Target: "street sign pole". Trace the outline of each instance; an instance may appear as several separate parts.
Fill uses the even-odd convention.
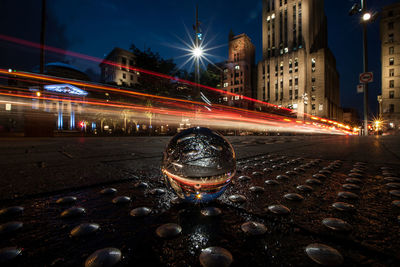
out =
[[[367,22],[363,22],[363,51],[364,72],[365,74],[368,70],[368,59],[367,32]],[[368,137],[368,83],[364,83],[364,135]],[[366,9],[366,0],[362,0],[362,11],[363,13]]]

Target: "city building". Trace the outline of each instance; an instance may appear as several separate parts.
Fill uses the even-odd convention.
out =
[[[132,52],[116,47],[111,51],[99,65],[101,69],[101,82],[104,83],[128,87],[133,86],[138,83],[139,72],[128,69],[135,66],[135,56]],[[110,62],[112,64],[106,64]]]
[[[381,86],[382,94],[378,97],[380,116],[385,123],[388,129],[392,129],[400,132],[400,3],[397,3],[384,7],[381,13],[380,29],[381,45],[381,61],[382,69],[381,73],[382,77],[382,84]]]
[[[239,96],[224,95],[219,102],[226,103],[231,106],[248,107],[243,100],[242,96],[255,98],[255,77],[256,73],[255,68],[255,47],[248,36],[244,33],[234,36],[231,30],[229,37],[229,51],[228,60],[223,65],[222,83],[222,89],[228,92],[238,94]]]
[[[281,106],[296,110],[300,118],[305,113],[336,120],[342,120],[342,111],[340,107],[340,96],[339,75],[336,68],[336,59],[328,47],[327,40],[327,21],[324,11],[324,0],[263,0],[262,23],[263,58],[257,65],[257,99]]]
[[[354,127],[356,127],[360,126],[360,118],[357,109],[353,108],[343,108],[343,122]]]

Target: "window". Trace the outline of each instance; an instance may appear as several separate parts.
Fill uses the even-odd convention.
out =
[[[238,66],[237,64],[235,67],[236,70],[239,70],[240,68],[239,64]]]
[[[229,85],[226,81],[224,84],[224,87],[228,87]]]
[[[316,87],[314,86],[313,85],[311,90],[314,92],[316,91]]]
[[[126,79],[126,73],[123,73],[123,79]]]
[[[134,65],[134,63],[133,59],[130,59],[129,61],[129,65],[132,66]]]
[[[228,69],[226,67],[224,70],[224,73],[227,73],[228,71]]]
[[[388,25],[388,30],[393,30],[394,28],[394,23],[393,22],[389,22]]]
[[[298,90],[296,88],[295,93],[295,99],[298,99]]]
[[[133,75],[130,75],[130,79],[133,80]]]
[[[391,10],[388,12],[388,16],[391,17],[393,16],[393,11]]]
[[[390,104],[389,107],[389,111],[390,113],[394,113],[394,104]]]
[[[389,47],[389,53],[390,55],[394,54],[394,47]]]
[[[312,101],[315,101],[316,100],[316,96],[314,95],[312,95],[311,98]]]
[[[312,79],[312,83],[315,83],[316,79],[315,77],[312,77],[311,81]]]
[[[392,77],[394,76],[394,69],[389,69],[389,76]]]
[[[311,61],[312,65],[311,63],[312,71],[313,72],[315,72],[316,61],[315,58],[312,58]]]
[[[299,78],[295,77],[295,85],[298,85],[298,79]]]
[[[312,104],[312,110],[315,110],[316,106],[315,104]]]
[[[293,90],[289,90],[289,100],[292,100],[293,98]]]
[[[392,33],[388,35],[388,42],[394,42],[394,34]]]
[[[394,98],[394,91],[392,90],[390,91],[389,92],[389,98],[392,99]]]
[[[389,88],[394,88],[394,80],[390,80],[389,83]]]
[[[394,58],[389,58],[389,65],[394,65]]]
[[[289,79],[289,86],[292,86],[292,79]]]

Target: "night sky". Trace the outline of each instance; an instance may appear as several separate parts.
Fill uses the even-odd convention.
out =
[[[187,31],[192,32],[195,16],[195,5],[199,3],[199,17],[208,47],[218,47],[208,52],[214,56],[208,58],[214,63],[226,60],[228,52],[228,34],[231,28],[235,34],[246,33],[252,40],[256,47],[256,62],[262,59],[262,48],[262,0],[208,0],[196,1],[186,0],[164,1],[149,0],[145,1],[119,0],[47,0],[48,6],[46,41],[48,45],[96,57],[102,58],[116,46],[127,50],[133,42],[139,49],[150,48],[165,58],[174,58],[179,66],[188,57],[181,57],[186,53],[178,47],[185,47],[183,41],[190,42]],[[325,10],[328,20],[328,43],[336,58],[340,79],[342,107],[355,107],[362,111],[362,94],[356,94],[356,86],[358,82],[358,75],[362,70],[362,31],[358,17],[348,17],[348,11],[355,1],[349,0],[325,0]],[[41,0],[1,0],[0,5],[0,35],[12,36],[39,43],[40,34]],[[39,55],[36,49],[0,40],[0,67],[30,70],[39,64]],[[380,92],[380,52],[379,19],[368,27],[368,36],[370,71],[374,71],[374,81],[370,86],[370,101],[371,112],[377,113],[376,95]],[[62,61],[72,64],[96,77],[100,71],[96,63],[49,53],[46,58],[47,62]],[[384,5],[398,2],[398,0],[367,0],[369,9],[379,12]],[[189,68],[189,64],[182,68]]]

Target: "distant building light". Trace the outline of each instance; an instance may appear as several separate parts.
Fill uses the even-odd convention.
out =
[[[8,69],[8,72],[11,73],[12,71],[12,69]]]
[[[11,111],[12,105],[10,103],[6,103],[8,104],[5,104],[5,110],[7,111]]]
[[[240,68],[239,64],[238,66],[237,64],[235,67],[236,70],[239,70]]]
[[[272,14],[271,17],[273,20],[275,18],[275,14]]]
[[[298,105],[299,104],[293,104],[293,109],[297,109]]]
[[[45,85],[44,88],[45,90],[59,93],[70,94],[72,95],[85,96],[89,93],[79,88],[69,84],[53,84],[51,85]]]
[[[272,16],[268,16],[267,19],[267,21],[270,21],[271,17]]]
[[[392,122],[388,124],[390,125],[389,126],[392,128],[394,128],[394,123]]]

